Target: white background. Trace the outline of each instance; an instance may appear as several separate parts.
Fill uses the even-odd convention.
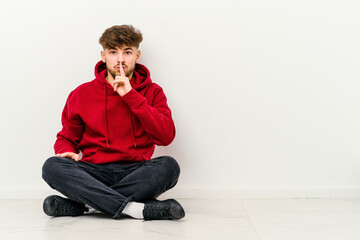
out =
[[[360,94],[359,71],[360,57],[360,3],[356,0],[329,1],[323,0],[274,1],[188,0],[174,1],[144,0],[122,1],[80,1],[68,0],[56,1],[1,1],[0,12],[0,50],[1,56],[0,117],[0,197],[38,197],[50,190],[41,177],[41,168],[44,161],[52,154],[56,134],[61,128],[61,112],[69,92],[80,84],[94,79],[94,66],[100,59],[101,48],[97,41],[105,29],[114,25],[131,24],[142,31],[144,40],[140,47],[143,55],[140,62],[150,69],[153,81],[164,87],[177,129],[175,141],[168,147],[159,147],[154,155],[165,154],[175,156],[182,168],[181,177],[177,186],[169,195],[187,197],[217,195],[234,195],[242,197],[276,197],[293,196],[316,197],[360,195]]]

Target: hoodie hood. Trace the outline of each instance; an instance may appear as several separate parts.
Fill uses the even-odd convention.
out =
[[[150,77],[150,73],[149,71],[144,65],[136,63],[132,78],[130,81],[131,86],[136,90],[138,91],[144,88],[152,83],[152,81]],[[104,62],[100,61],[96,64],[95,69],[95,76],[98,81],[104,86],[105,86],[113,91],[113,87],[106,81],[106,77],[108,73],[107,70],[106,65]]]

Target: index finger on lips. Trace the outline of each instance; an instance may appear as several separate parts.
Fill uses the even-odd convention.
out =
[[[120,67],[120,76],[126,77],[125,76],[125,74],[121,61],[119,65]]]

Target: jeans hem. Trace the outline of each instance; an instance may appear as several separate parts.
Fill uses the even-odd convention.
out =
[[[125,207],[131,199],[132,198],[129,198],[125,199],[123,203],[119,209],[113,217],[113,219],[117,219],[120,218],[121,214]]]

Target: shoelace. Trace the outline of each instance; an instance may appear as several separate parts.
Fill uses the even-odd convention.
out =
[[[151,205],[146,208],[147,210],[149,220],[150,219],[155,219],[159,218],[162,219],[166,218],[170,218],[172,216],[169,213],[170,206],[166,206],[166,207],[159,205],[154,205],[156,206]]]
[[[75,205],[68,201],[65,200],[61,202],[57,201],[58,205],[57,209],[61,208],[62,212],[70,215],[77,214],[81,214],[88,210],[86,207],[79,207]]]

